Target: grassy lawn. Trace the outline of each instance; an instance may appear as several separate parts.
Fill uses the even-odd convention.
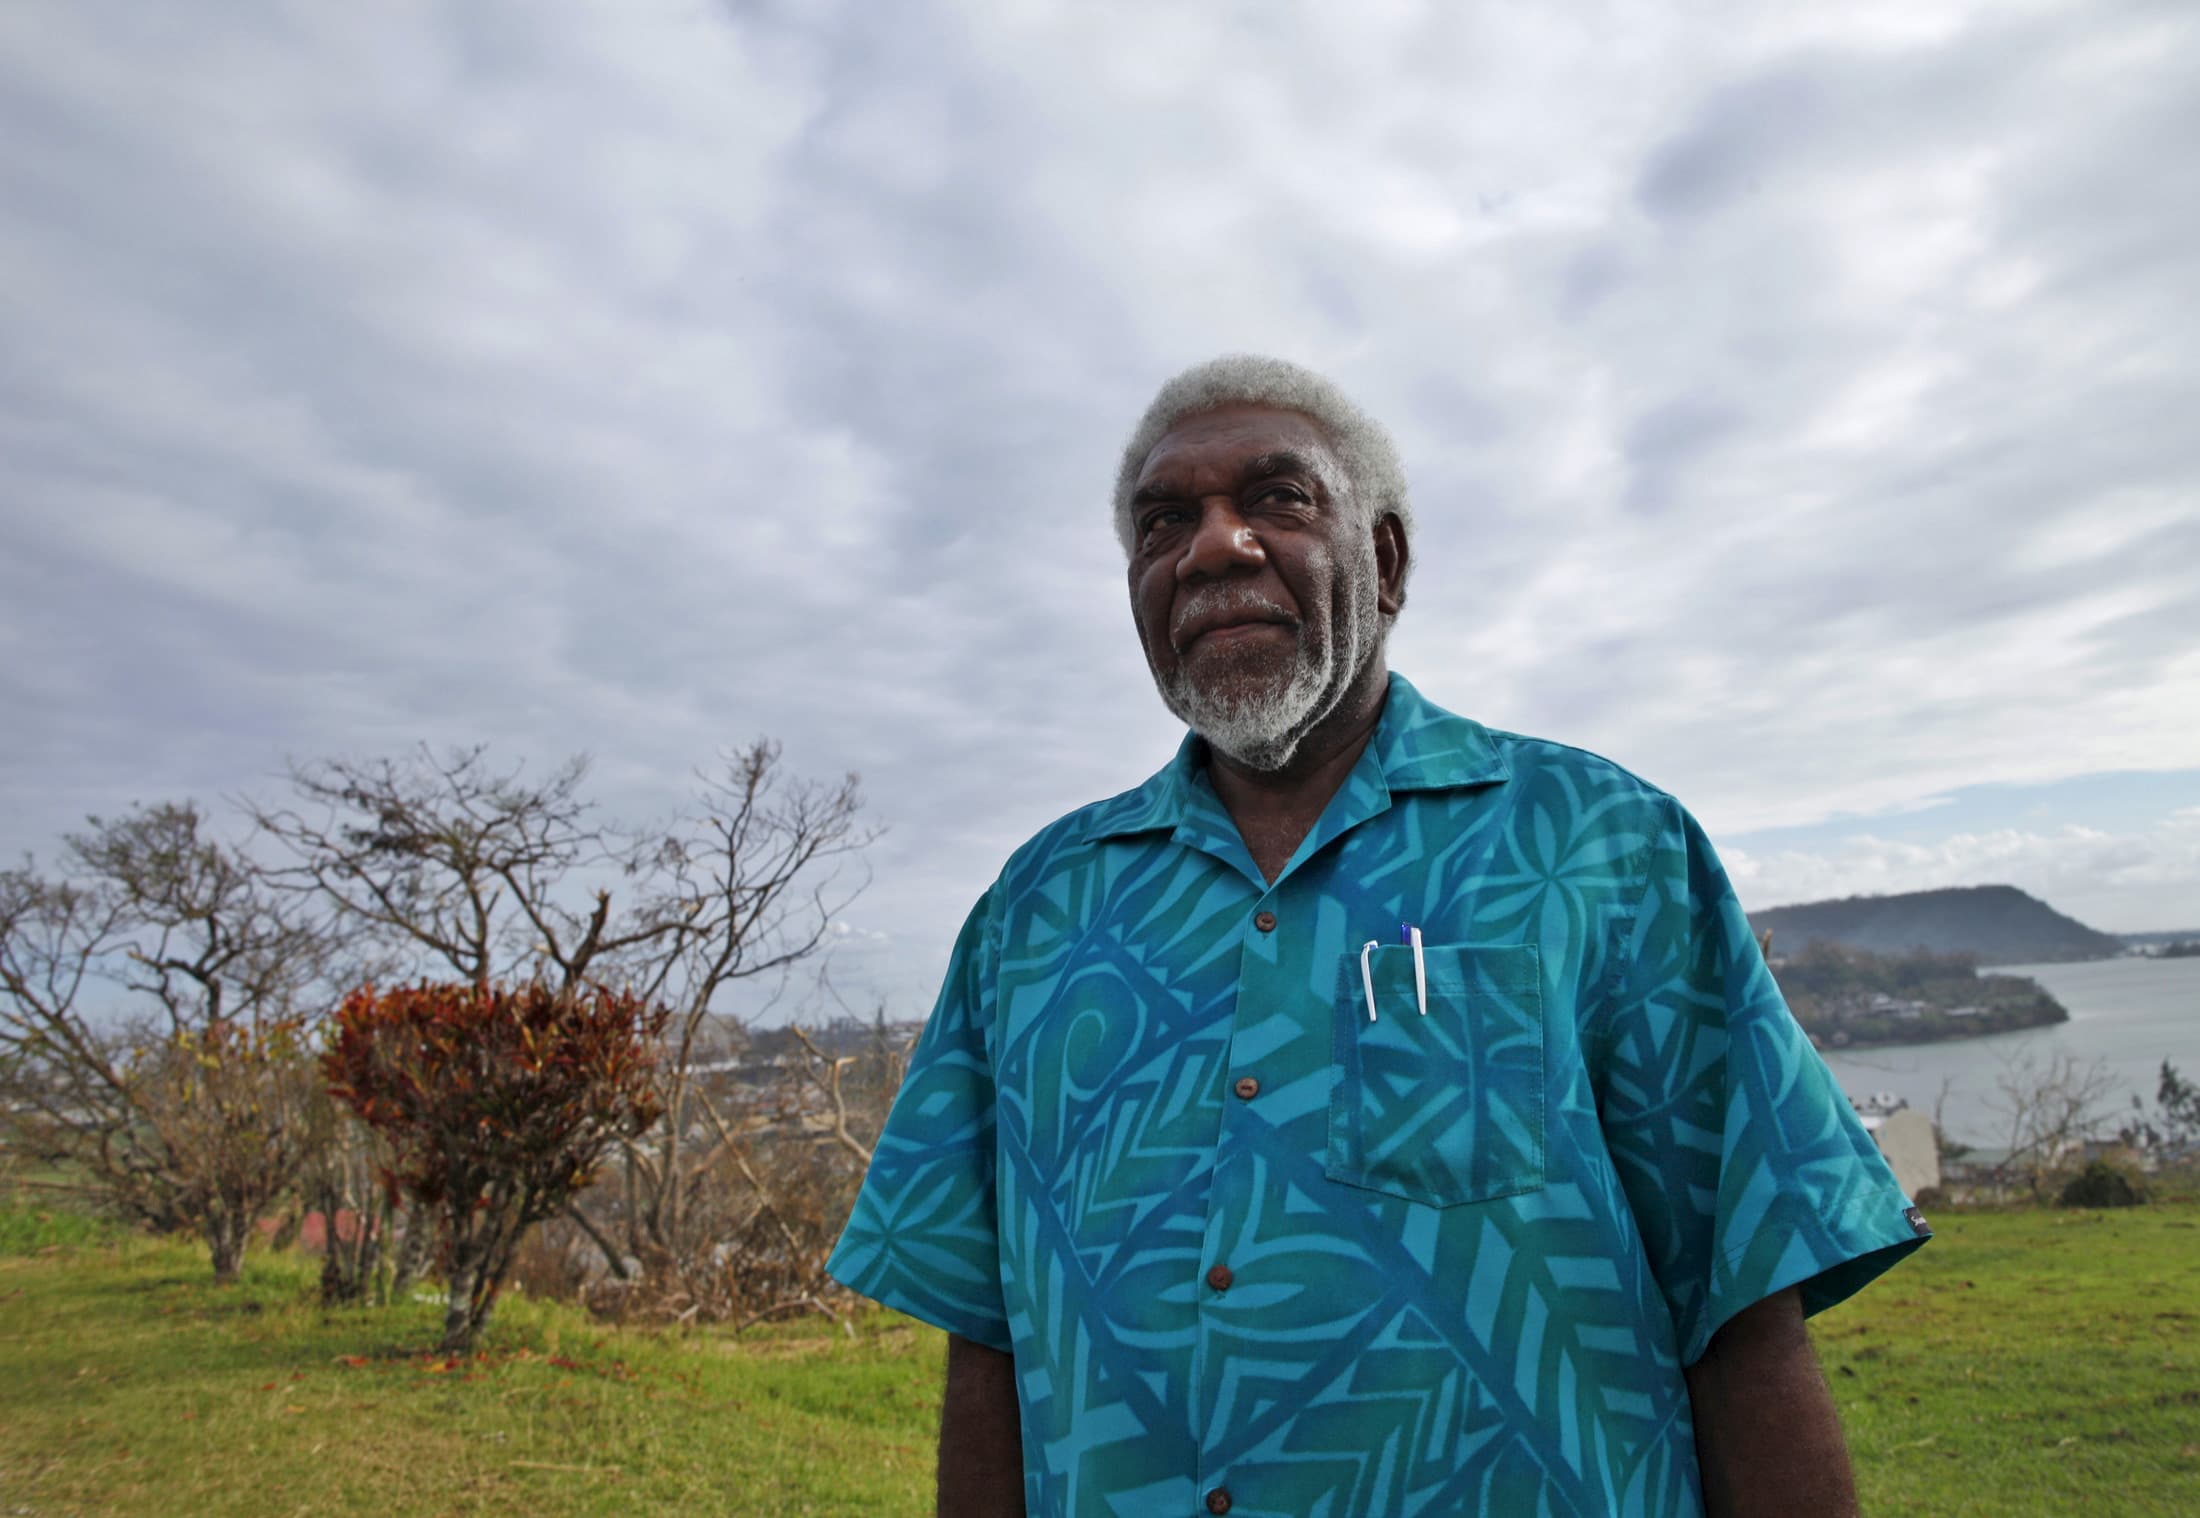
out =
[[[664,1511],[886,1517],[929,1513],[929,1462],[944,1344],[939,1333],[882,1315],[854,1342],[804,1326],[741,1339],[608,1329],[556,1304],[508,1301],[483,1358],[451,1365],[412,1349],[435,1338],[436,1307],[324,1312],[314,1303],[310,1262],[255,1256],[239,1288],[215,1292],[200,1250],[114,1235],[71,1218],[0,1215],[0,1514],[632,1514]],[[2200,1514],[2200,1206],[2182,1204],[2118,1213],[1940,1214],[1934,1244],[1859,1298],[1816,1320],[1821,1351],[1845,1419],[1873,1514]]]
[[[500,1309],[485,1358],[454,1364],[413,1351],[436,1338],[438,1307],[323,1312],[313,1300],[314,1266],[294,1258],[253,1257],[240,1286],[217,1293],[200,1249],[129,1239],[0,1261],[0,1514],[373,1514],[894,1514],[927,1511],[944,1337],[883,1317],[860,1341],[807,1331],[733,1340],[607,1329],[560,1305],[510,1299]]]
[[[1863,1293],[1814,1320],[1815,1336],[1849,1436],[1868,1513],[2200,1515],[2200,1206],[2182,1203],[2110,1212],[1934,1213],[1935,1241]]]

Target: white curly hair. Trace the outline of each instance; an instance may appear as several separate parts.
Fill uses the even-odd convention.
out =
[[[1301,413],[1320,425],[1344,470],[1350,499],[1370,526],[1386,513],[1398,516],[1409,547],[1415,528],[1403,469],[1394,443],[1387,431],[1324,376],[1290,362],[1261,355],[1230,354],[1195,365],[1165,382],[1132,431],[1122,453],[1113,498],[1115,529],[1126,554],[1135,546],[1130,499],[1149,453],[1165,434],[1184,418],[1229,405],[1264,405]]]

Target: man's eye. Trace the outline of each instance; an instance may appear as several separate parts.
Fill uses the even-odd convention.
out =
[[[1140,538],[1150,538],[1159,530],[1175,525],[1183,519],[1185,513],[1179,508],[1170,507],[1153,511],[1142,518],[1140,524]]]
[[[1262,501],[1282,501],[1293,504],[1304,501],[1307,497],[1304,492],[1297,486],[1285,483],[1274,483],[1263,488],[1255,499]]]

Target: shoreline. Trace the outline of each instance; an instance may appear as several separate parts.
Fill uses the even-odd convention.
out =
[[[1814,1048],[1822,1054],[1829,1052],[1848,1053],[1891,1048],[1917,1048],[1974,1042],[2004,1034],[2065,1025],[2072,1021],[2070,1013],[2057,1002],[2051,1002],[2053,1015],[2013,1021],[2004,1021],[1983,1016],[1977,1019],[1979,1026],[1954,1028],[1915,1037],[1847,1037],[1838,1042],[1805,1030]]]
[[[2103,1119],[2120,1118],[2135,1096],[2151,1107],[2165,1059],[2189,1075],[2200,1068],[2200,961],[2126,956],[2102,961],[2002,967],[2034,978],[2071,1014],[2068,1021],[2019,1030],[1906,1043],[1817,1049],[1846,1093],[1856,1098],[1889,1091],[1940,1120],[1949,1136],[1980,1146],[2005,1145],[2011,1120],[2006,1083],[2023,1084],[2058,1066],[2108,1079],[2096,1111]]]

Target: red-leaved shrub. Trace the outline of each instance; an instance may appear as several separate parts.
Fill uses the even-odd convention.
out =
[[[449,1294],[442,1350],[468,1352],[490,1316],[521,1236],[533,1224],[558,1212],[589,1182],[608,1148],[651,1127],[661,1111],[651,1078],[652,1053],[666,1014],[635,995],[598,988],[559,990],[537,983],[509,987],[427,983],[384,991],[364,987],[344,1000],[323,1065],[329,1089],[389,1144],[385,1181],[435,1208],[441,1223]]]

